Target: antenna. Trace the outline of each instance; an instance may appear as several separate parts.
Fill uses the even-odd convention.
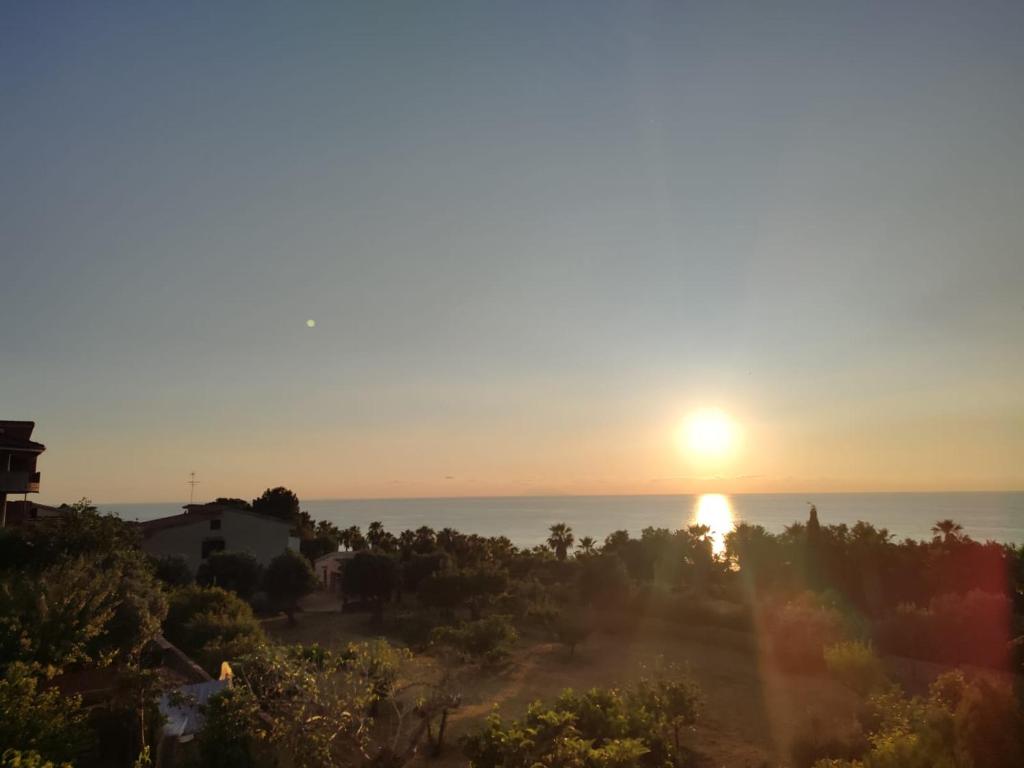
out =
[[[190,473],[190,480],[186,483],[190,485],[190,495],[189,502],[190,506],[193,503],[194,491],[196,485],[201,482],[195,479],[195,473],[194,471]]]

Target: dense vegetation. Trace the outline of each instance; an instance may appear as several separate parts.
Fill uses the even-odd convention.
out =
[[[284,553],[265,568],[245,553],[213,553],[196,574],[174,559],[152,561],[140,551],[134,527],[81,502],[66,516],[0,534],[0,740],[6,765],[144,766],[155,751],[160,725],[154,702],[171,688],[146,650],[160,632],[215,676],[227,660],[236,674],[233,686],[205,706],[206,724],[191,748],[194,765],[400,766],[419,756],[453,755],[446,739],[450,717],[459,711],[464,680],[501,675],[524,645],[544,639],[564,647],[564,663],[573,664],[595,634],[632,632],[642,619],[672,628],[708,627],[749,639],[778,674],[831,677],[857,698],[860,713],[844,738],[823,737],[813,722],[789,744],[794,766],[1019,766],[1024,760],[1021,671],[1024,652],[1024,549],[972,540],[953,521],[939,521],[930,541],[901,541],[869,524],[821,526],[816,515],[775,535],[758,526],[739,525],[717,554],[707,527],[613,532],[600,543],[556,522],[545,545],[523,550],[507,539],[422,527],[393,534],[375,522],[364,531],[312,520],[289,490],[276,487],[253,502],[252,510],[290,520],[302,540],[302,554]],[[615,686],[568,692],[505,719],[495,714],[462,739],[463,758],[476,766],[678,766],[696,762],[702,747],[696,731],[703,696],[691,678],[676,668],[663,668]],[[339,548],[355,552],[345,565],[338,610],[365,613],[368,632],[393,639],[349,643],[337,648],[283,644],[269,639],[262,622],[280,612],[295,623],[303,597],[316,587],[309,561]],[[941,664],[928,690],[904,690],[889,670],[896,656]],[[73,692],[76,678],[104,674],[110,696],[88,702]],[[411,664],[415,654],[433,660],[428,668]]]

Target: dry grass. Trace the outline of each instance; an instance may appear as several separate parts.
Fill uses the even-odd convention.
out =
[[[707,707],[701,723],[689,738],[690,746],[714,766],[744,766],[787,765],[790,740],[813,721],[822,733],[846,733],[854,716],[855,699],[849,692],[825,678],[784,676],[764,663],[754,634],[707,628],[686,628],[654,618],[632,622],[628,632],[597,632],[585,641],[571,659],[565,647],[552,643],[542,636],[523,636],[506,667],[488,672],[466,667],[457,678],[464,702],[451,719],[449,747],[443,759],[422,762],[427,766],[465,766],[456,744],[459,737],[477,727],[495,707],[503,717],[519,717],[532,700],[553,700],[565,687],[582,690],[597,686],[627,685],[638,676],[643,666],[660,658],[686,666],[705,692]],[[283,619],[264,622],[271,636],[283,642],[319,643],[332,648],[374,637],[367,615],[317,611],[300,614],[298,627],[288,628]],[[417,656],[407,675],[419,678],[436,675],[436,661],[428,656]]]

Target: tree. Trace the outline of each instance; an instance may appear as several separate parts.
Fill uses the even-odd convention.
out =
[[[391,600],[398,585],[398,575],[397,566],[393,558],[385,554],[373,552],[360,552],[346,563],[342,580],[343,601],[347,601],[354,597],[371,606],[377,619],[382,618],[384,605]]]
[[[316,589],[318,582],[309,562],[299,554],[291,550],[287,550],[272,560],[266,569],[265,589],[270,599],[286,613],[290,627],[295,625],[294,615],[301,599]]]
[[[251,768],[260,764],[257,758],[259,753],[256,735],[264,726],[259,717],[259,704],[249,689],[242,685],[225,690],[211,697],[203,708],[204,724],[196,738],[197,768]]]
[[[433,529],[428,526],[422,526],[415,531],[415,537],[413,543],[413,551],[419,554],[426,554],[432,551],[436,548],[436,535]]]
[[[688,678],[671,673],[660,686],[645,680],[633,690],[593,689],[580,695],[568,689],[549,707],[537,702],[529,706],[522,720],[505,722],[496,714],[490,715],[484,729],[464,739],[465,751],[473,768],[505,768],[531,766],[557,766],[561,768],[635,768],[639,766],[659,766],[680,765],[685,758],[683,745],[674,737],[685,724],[693,723],[699,713],[699,690]]]
[[[359,526],[352,525],[340,532],[339,541],[347,550],[355,551],[359,551],[366,548],[366,541],[361,532]]]
[[[571,527],[564,523],[556,523],[550,527],[550,535],[547,540],[548,546],[554,551],[557,558],[564,561],[566,558],[569,550],[573,547],[575,540]]]
[[[221,588],[191,585],[176,590],[170,594],[169,609],[164,624],[164,632],[167,638],[189,655],[201,660],[208,670],[216,670],[225,658],[246,652],[263,641],[265,636],[249,605],[236,595]]]
[[[577,557],[582,556],[590,556],[596,554],[596,543],[594,538],[589,536],[584,536],[579,541],[579,545],[577,551]]]
[[[568,648],[570,659],[574,656],[575,648],[589,637],[592,631],[592,624],[586,616],[578,612],[573,613],[564,613],[555,620],[554,633],[557,640]]]
[[[219,497],[215,499],[214,503],[223,506],[247,511],[252,509],[252,505],[243,499],[227,497]]]
[[[250,553],[222,551],[213,553],[200,565],[196,577],[197,583],[204,586],[218,586],[236,593],[244,599],[249,599],[259,587],[262,579],[262,566]]]
[[[39,689],[38,669],[18,662],[9,666],[0,684],[0,745],[6,748],[36,751],[44,760],[59,761],[76,759],[91,746],[92,736],[87,726],[87,715],[81,708],[81,699],[77,696],[65,696],[55,688]]]
[[[945,519],[937,522],[932,526],[931,530],[934,535],[933,541],[936,543],[952,544],[962,542],[965,538],[963,526],[950,519]]]
[[[193,574],[186,560],[179,556],[169,555],[153,559],[154,574],[158,580],[168,587],[184,586],[193,582]]]
[[[257,513],[266,515],[288,521],[297,524],[299,520],[300,510],[299,499],[295,493],[283,486],[265,490],[263,494],[252,501],[252,510]]]
[[[454,627],[447,626],[436,628],[432,634],[432,642],[438,646],[445,646],[453,649],[469,659],[494,663],[508,655],[510,647],[518,638],[515,629],[506,617],[498,616],[490,616],[485,618],[460,624]]]
[[[630,585],[629,577],[621,558],[614,554],[602,554],[597,556],[586,558],[582,561],[578,579],[578,588],[582,602],[589,605],[597,602],[606,603],[620,600],[628,594]]]

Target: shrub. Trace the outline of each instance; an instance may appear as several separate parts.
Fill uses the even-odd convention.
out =
[[[870,646],[860,641],[847,641],[834,644],[824,649],[824,660],[829,673],[836,679],[861,696],[865,696],[887,685],[887,677],[881,662]]]
[[[666,670],[658,681],[648,680],[632,690],[596,689],[580,694],[567,690],[549,707],[537,702],[530,705],[522,720],[505,722],[496,714],[492,715],[484,728],[464,739],[463,746],[473,768],[505,768],[529,766],[547,766],[563,768],[629,768],[683,765],[688,753],[678,738],[681,728],[694,722],[699,715],[700,692],[690,680],[676,671]]]
[[[0,756],[0,765],[3,768],[72,768],[71,763],[63,762],[58,765],[50,761],[44,759],[38,752],[32,751],[21,751],[13,749],[6,749]]]
[[[263,641],[265,636],[249,605],[234,594],[218,587],[205,587],[194,585],[177,589],[170,594],[170,606],[164,624],[164,631],[168,639],[180,647],[186,654],[202,659],[209,669],[216,670],[225,654],[235,655]]]
[[[193,582],[193,574],[185,559],[179,556],[170,555],[153,559],[155,577],[169,587],[185,586]]]
[[[258,703],[249,689],[243,686],[237,686],[212,696],[203,707],[205,721],[196,739],[196,768],[251,768],[257,765],[257,750],[254,734],[260,727]]]
[[[79,696],[65,696],[55,688],[40,689],[35,670],[27,665],[15,662],[9,666],[0,683],[0,743],[3,747],[38,752],[43,759],[57,761],[74,759],[91,746],[92,736],[86,724],[86,714],[81,708],[81,701]],[[30,755],[21,755],[18,760],[35,760]],[[10,765],[18,765],[11,756]]]
[[[439,627],[432,631],[432,641],[435,645],[450,647],[462,655],[473,660],[494,663],[505,657],[518,637],[514,628],[507,618],[502,616],[490,616],[485,618],[460,624],[454,627]]]
[[[958,664],[966,663],[1003,668],[1010,663],[1010,621],[1012,613],[1012,601],[1007,596],[978,590],[973,590],[965,594],[947,594],[932,598],[927,609],[911,605],[902,605],[878,624],[877,631],[879,646],[889,653],[943,663]]]
[[[767,644],[770,655],[782,670],[795,673],[821,672],[824,668],[823,648],[839,641],[844,634],[842,617],[836,609],[822,604],[812,595],[808,593],[783,604],[765,604],[760,613],[761,640]]]

